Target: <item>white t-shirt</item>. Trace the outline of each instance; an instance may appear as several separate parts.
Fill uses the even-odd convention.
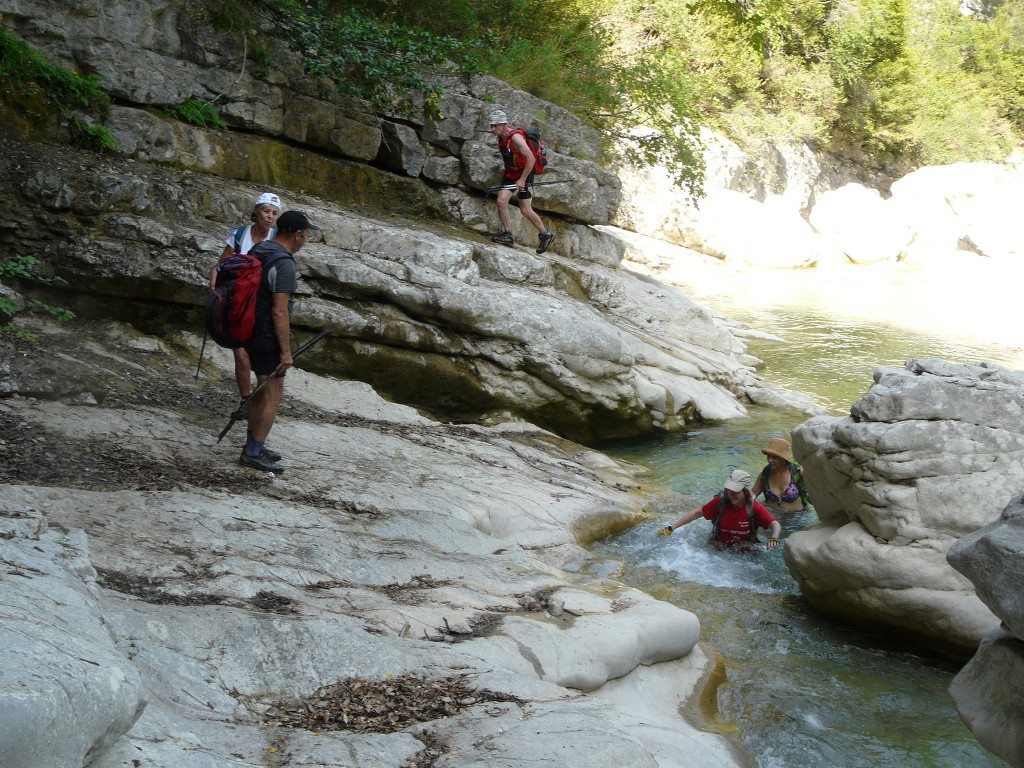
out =
[[[251,230],[253,225],[249,225],[245,227],[241,240],[240,247],[237,253],[247,254],[255,244],[252,240]],[[235,246],[235,235],[238,229],[232,229],[224,244],[233,249]],[[272,239],[276,233],[272,227],[268,232],[264,240]]]

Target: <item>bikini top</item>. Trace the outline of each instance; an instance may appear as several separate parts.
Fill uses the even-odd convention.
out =
[[[769,483],[770,465],[763,469],[761,475],[763,482],[763,493],[766,500],[771,502],[780,503],[786,503],[793,502],[801,498],[801,492],[799,487],[794,480],[795,477],[792,465],[790,467],[791,477],[791,481],[787,487],[782,492],[781,496],[771,488]]]

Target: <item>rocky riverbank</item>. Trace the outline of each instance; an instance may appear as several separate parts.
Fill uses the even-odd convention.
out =
[[[197,380],[193,379],[199,339],[188,334],[160,340],[122,324],[76,322],[68,326],[36,325],[34,342],[4,337],[0,527],[3,597],[0,760],[6,768],[83,766],[343,765],[347,766],[508,765],[549,758],[565,766],[678,765],[732,766],[740,762],[727,742],[689,726],[684,717],[713,662],[698,644],[699,621],[687,612],[586,572],[587,553],[576,542],[630,525],[644,516],[643,480],[636,470],[523,423],[491,428],[440,424],[380,398],[367,385],[294,370],[274,439],[289,468],[281,478],[238,467],[239,433],[215,438],[234,405],[228,355],[216,349]]]

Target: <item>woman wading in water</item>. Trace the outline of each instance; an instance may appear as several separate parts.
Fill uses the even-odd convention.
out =
[[[755,498],[762,494],[766,505],[782,512],[793,513],[803,512],[809,504],[802,468],[793,458],[789,442],[781,438],[772,438],[761,452],[766,455],[768,463],[763,469],[754,484],[752,492]]]

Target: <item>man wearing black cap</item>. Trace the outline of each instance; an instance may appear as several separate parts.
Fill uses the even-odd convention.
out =
[[[241,465],[279,474],[285,470],[279,462],[282,455],[265,447],[265,442],[274,423],[283,394],[285,372],[293,364],[290,343],[290,308],[292,296],[297,290],[296,266],[293,256],[305,244],[309,230],[318,230],[301,211],[285,211],[276,221],[277,233],[274,238],[257,244],[250,253],[262,262],[263,268],[256,301],[254,336],[245,346],[259,385],[271,377],[254,396],[249,407],[247,439],[239,460]]]

